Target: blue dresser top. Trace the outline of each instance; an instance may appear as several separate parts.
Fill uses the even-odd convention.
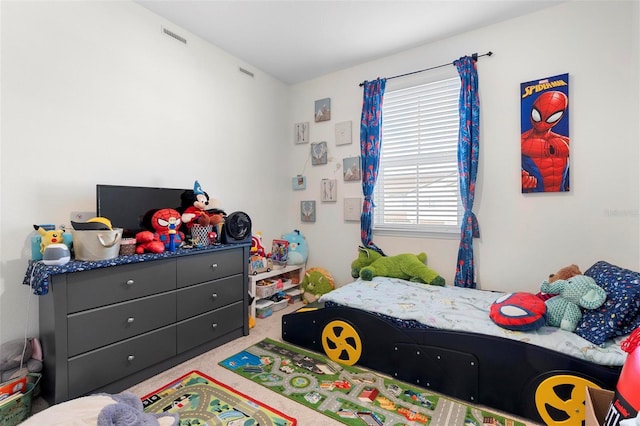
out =
[[[165,252],[158,254],[149,253],[124,256],[119,256],[113,259],[96,261],[81,261],[73,260],[61,266],[52,266],[46,265],[41,261],[30,261],[23,282],[24,285],[30,285],[35,295],[44,295],[48,293],[49,289],[49,277],[52,275],[70,273],[115,266],[129,264],[151,261],[214,251],[224,249],[246,246],[250,246],[250,242],[240,244],[217,244],[212,246],[198,247],[187,249],[178,249],[174,252]]]

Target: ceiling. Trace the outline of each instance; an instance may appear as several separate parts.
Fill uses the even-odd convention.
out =
[[[137,3],[287,84],[294,84],[399,52],[407,49],[523,15],[561,3],[567,0],[358,0],[295,0],[281,1],[259,0],[133,0]],[[178,33],[176,29],[166,28]]]

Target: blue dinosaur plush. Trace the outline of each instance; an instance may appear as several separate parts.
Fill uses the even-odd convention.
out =
[[[558,327],[571,332],[575,331],[582,316],[582,309],[596,309],[602,305],[605,301],[607,296],[606,292],[603,288],[599,287],[593,278],[583,275],[576,275],[565,280],[561,279],[550,283],[546,280],[541,284],[541,291],[550,295],[556,295],[545,301],[547,307],[546,322],[548,326]]]

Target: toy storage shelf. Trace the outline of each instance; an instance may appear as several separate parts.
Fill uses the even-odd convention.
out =
[[[256,318],[256,301],[269,297],[257,297],[256,292],[256,285],[259,281],[270,278],[278,278],[293,271],[297,271],[299,280],[297,284],[285,284],[282,289],[278,289],[278,291],[283,291],[300,285],[304,276],[304,265],[288,265],[283,268],[273,270],[253,275],[249,273],[249,290],[250,294],[254,299],[250,306],[250,315],[254,318]]]

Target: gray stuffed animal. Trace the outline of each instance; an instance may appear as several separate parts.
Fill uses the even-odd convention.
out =
[[[0,382],[6,381],[21,374],[23,372],[38,373],[42,371],[42,352],[40,344],[37,338],[27,338],[26,349],[24,339],[15,340],[4,343],[0,346]]]
[[[582,312],[581,308],[588,309],[597,309],[605,302],[607,295],[605,290],[598,286],[593,278],[583,275],[577,275],[564,280],[560,279],[551,283],[545,280],[541,286],[541,291],[555,296],[545,301],[547,307],[546,324],[550,326],[557,327],[572,332],[575,330],[582,316]]]

